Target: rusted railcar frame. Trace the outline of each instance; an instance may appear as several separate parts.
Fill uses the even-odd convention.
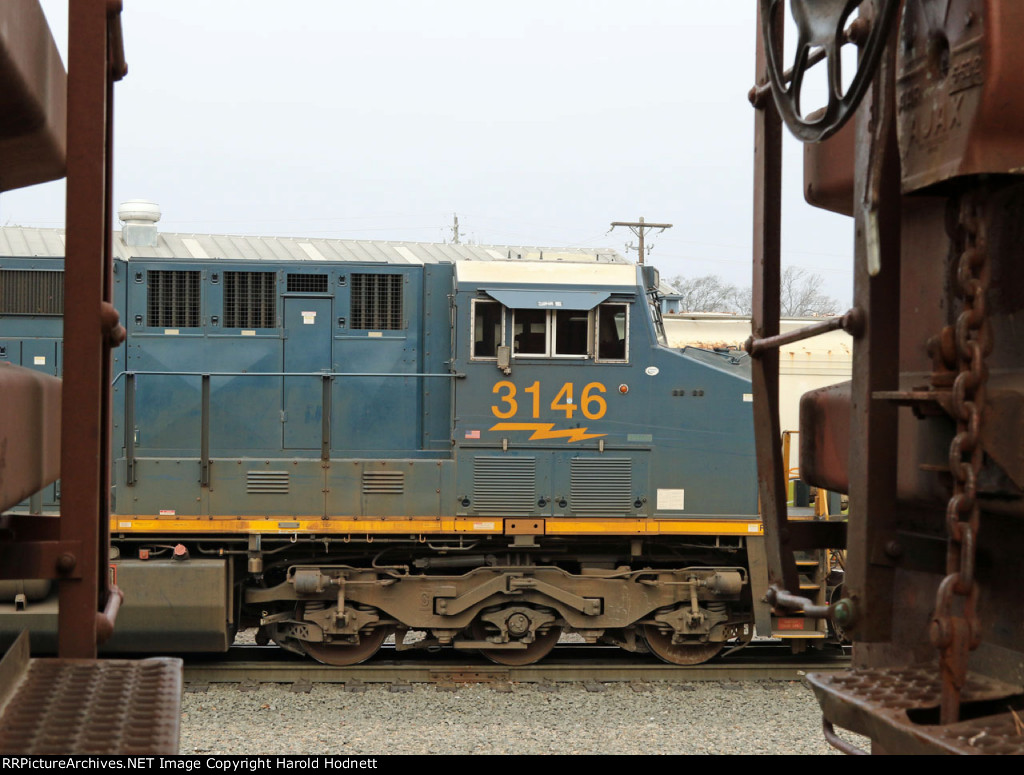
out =
[[[855,202],[854,301],[863,314],[864,329],[854,343],[851,397],[849,475],[850,488],[849,545],[867,549],[847,555],[846,594],[854,604],[855,656],[875,647],[871,644],[891,638],[896,509],[897,443],[896,405],[876,399],[875,393],[896,388],[899,381],[899,316],[893,314],[900,302],[900,239],[901,203],[898,154],[891,86],[893,76],[896,28],[894,24],[887,49],[874,82],[854,118],[858,137],[871,137],[871,143],[858,143],[855,149]]]
[[[5,0],[0,5],[0,26],[3,42],[0,52],[0,115],[4,130],[0,134],[0,192],[62,178],[66,173],[66,119],[67,79],[61,59],[37,0]]]
[[[62,658],[96,658],[97,636],[109,631],[122,595],[105,575],[109,542],[109,474],[111,406],[110,381],[110,349],[117,341],[117,316],[112,307],[112,259],[111,252],[113,83],[125,75],[120,20],[121,0],[69,0],[67,198],[64,333],[64,379],[61,442],[62,498],[60,536],[62,542],[79,542],[83,551],[65,559],[66,570],[74,570],[77,578],[61,578],[60,590],[58,654]]]
[[[891,607],[887,570],[893,565],[886,553],[892,542],[891,523],[895,506],[895,407],[874,401],[874,394],[896,384],[898,376],[898,325],[883,322],[899,300],[899,177],[892,107],[885,102],[885,87],[879,100],[878,78],[892,79],[891,53],[856,116],[857,130],[875,141],[857,146],[855,282],[856,306],[835,323],[818,324],[793,334],[802,338],[832,327],[842,327],[854,336],[855,362],[852,385],[850,438],[864,443],[865,454],[851,456],[851,483],[850,544],[863,540],[873,548],[847,568],[847,600],[843,600],[843,625],[856,628],[859,611],[866,604]],[[758,474],[769,564],[770,603],[797,610],[801,599],[792,594],[798,587],[793,551],[798,548],[844,548],[828,542],[827,534],[837,535],[828,523],[790,523],[787,518],[778,418],[778,362],[776,345],[785,339],[778,336],[781,211],[781,120],[767,89],[766,42],[758,35],[756,81],[750,97],[755,107],[755,170],[753,331],[747,349],[753,357],[755,436],[758,452]],[[884,640],[888,630],[875,628],[857,633],[862,640]],[[776,14],[771,32],[782,45],[782,13]],[[825,609],[812,611],[805,605],[807,615],[825,616]],[[884,615],[873,622],[889,620]]]
[[[814,483],[830,479],[842,484],[843,462],[831,447],[843,438],[849,447],[850,537],[844,604],[854,645],[853,670],[842,676],[808,675],[824,711],[826,738],[843,751],[856,752],[834,735],[833,724],[871,736],[874,751],[910,753],[1021,753],[1024,749],[1020,716],[1020,624],[1012,615],[1020,606],[1019,530],[999,519],[1019,513],[1020,479],[1004,476],[1003,463],[983,445],[997,433],[1019,449],[1019,421],[993,413],[985,392],[990,370],[1014,381],[1018,404],[1020,351],[1012,318],[1020,310],[1019,253],[1020,163],[1019,120],[1019,47],[999,52],[1024,19],[998,0],[980,0],[946,5],[930,0],[906,0],[902,30],[892,28],[867,100],[855,116],[856,146],[853,181],[855,300],[865,326],[855,342],[853,379],[848,394],[809,398],[817,433],[809,451],[827,459]],[[943,134],[921,154],[919,129],[939,120],[951,104],[955,109]],[[851,417],[848,434],[833,419],[848,403]],[[784,607],[802,601],[777,591],[775,602]],[[983,515],[991,521],[981,543],[976,542]],[[1006,293],[992,293],[1001,275]],[[901,405],[915,412],[896,418]],[[992,332],[1000,326],[1009,343]]]
[[[4,398],[0,411],[0,510],[12,507],[56,480],[59,475],[59,439],[61,396],[61,381],[53,377],[30,369],[5,364],[0,369],[0,393]],[[26,439],[37,439],[38,443],[31,455],[20,451]],[[0,543],[0,553],[5,548]]]
[[[65,175],[67,77],[38,0],[9,0],[0,4],[0,192],[57,179]],[[5,398],[0,411],[0,510],[9,509],[59,478],[60,459],[59,438],[62,383],[56,377],[6,363],[0,369],[0,393]],[[21,545],[0,537],[0,576],[10,576],[12,563],[22,563]],[[26,439],[36,440],[30,449],[25,449]]]

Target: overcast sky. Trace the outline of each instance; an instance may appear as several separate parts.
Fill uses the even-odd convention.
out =
[[[754,77],[754,0],[699,3],[662,0],[526,0],[503,4],[484,0],[294,0],[126,0],[123,21],[129,75],[115,88],[115,202],[140,197],[160,204],[164,231],[420,241],[450,241],[453,212],[457,213],[464,239],[486,244],[613,247],[622,251],[633,236],[621,228],[608,233],[611,220],[671,222],[675,228],[654,237],[650,259],[666,276],[717,273],[735,284],[750,285],[753,111],[745,97]],[[824,291],[846,305],[851,294],[852,220],[807,207],[801,197],[800,148],[793,140],[786,145],[783,261],[821,274]],[[0,224],[63,226],[64,186],[56,182],[0,195]],[[66,50],[66,0],[41,0],[63,54]]]

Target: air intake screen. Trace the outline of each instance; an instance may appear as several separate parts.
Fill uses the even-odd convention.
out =
[[[492,516],[531,516],[537,507],[536,480],[536,462],[534,458],[489,457],[479,456],[474,459],[473,478],[473,506],[478,514]]]
[[[571,465],[570,506],[573,514],[579,516],[623,516],[631,513],[633,497],[631,475],[632,461],[627,458],[609,458],[603,457],[592,459],[572,459]]]
[[[403,276],[399,274],[352,274],[351,279],[351,329],[401,330],[403,326]]]
[[[1,270],[0,275],[0,314],[11,315],[63,315],[64,302],[63,271],[11,270]]]
[[[328,276],[321,274],[295,274],[289,273],[287,276],[287,292],[292,293],[326,293],[328,290]]]
[[[274,272],[245,272],[225,271],[224,276],[224,314],[223,327],[228,328],[274,328],[276,324],[276,277]]]
[[[186,270],[148,270],[147,275],[147,325],[152,327],[175,328],[200,326],[201,272]]]

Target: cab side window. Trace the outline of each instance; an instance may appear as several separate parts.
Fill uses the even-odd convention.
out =
[[[497,348],[504,340],[504,322],[503,307],[499,302],[484,300],[472,300],[473,312],[472,350],[471,357],[475,359],[492,359],[497,357]]]
[[[512,353],[514,357],[527,358],[594,359],[598,361],[623,363],[628,361],[628,325],[629,303],[602,303],[596,309],[552,309],[510,308],[508,313],[510,321]],[[473,358],[496,358],[497,345],[505,341],[501,326],[503,307],[496,302],[474,300],[473,322],[474,332]]]
[[[607,303],[599,305],[597,310],[596,353],[598,361],[613,362],[624,362],[628,360],[628,304]]]
[[[548,346],[548,311],[539,309],[515,309],[513,315],[513,354],[527,356],[545,356],[549,355]]]
[[[555,319],[555,344],[554,355],[559,356],[587,356],[590,325],[590,312],[583,310],[557,310],[552,313]]]

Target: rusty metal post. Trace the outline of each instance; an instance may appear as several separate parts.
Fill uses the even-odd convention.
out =
[[[768,82],[766,49],[762,34],[757,34],[755,89],[751,96],[755,108],[754,210],[752,335],[756,340],[778,335],[780,330],[781,196],[782,122],[771,95],[756,99],[756,88]],[[798,577],[786,527],[787,511],[778,406],[779,357],[777,349],[770,349],[752,361],[753,405],[756,444],[758,452],[758,480],[762,517],[765,523],[765,530],[769,583],[790,591],[798,589]],[[781,42],[783,33],[782,14],[776,14],[775,32]],[[761,29],[760,8],[757,30]]]
[[[855,655],[869,651],[868,642],[891,638],[893,558],[889,553],[894,539],[897,467],[897,419],[895,403],[875,399],[875,392],[897,389],[899,380],[900,225],[901,205],[899,162],[894,119],[894,66],[896,28],[871,90],[855,117],[857,136],[871,141],[857,143],[855,182],[856,238],[854,261],[854,303],[863,313],[864,326],[861,336],[855,338],[851,392],[849,545],[863,550],[850,553],[847,560],[846,595],[854,601],[858,623],[852,628]],[[878,218],[876,237],[868,236]],[[877,242],[877,256],[870,253]]]
[[[117,336],[117,316],[111,307],[110,202],[111,193],[112,81],[124,74],[120,36],[120,0],[69,0],[68,87],[68,134],[64,341],[64,385],[62,405],[62,500],[61,541],[80,541],[82,551],[60,557],[60,571],[75,571],[76,578],[62,578],[60,585],[58,652],[61,658],[95,658],[98,629],[117,611],[108,599],[113,593],[104,581],[109,539],[110,349]]]

